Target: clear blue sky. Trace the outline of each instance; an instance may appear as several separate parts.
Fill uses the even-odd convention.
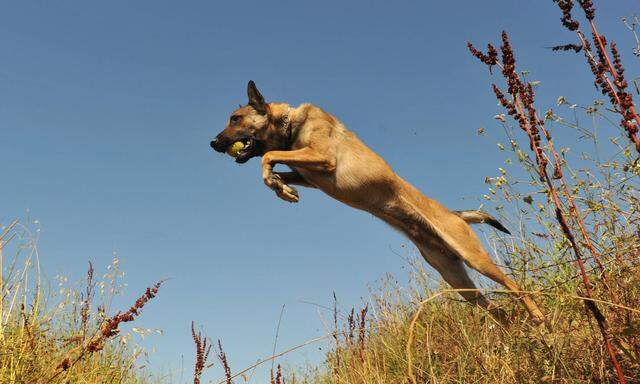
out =
[[[242,166],[208,148],[210,139],[222,129],[230,111],[245,100],[246,80],[254,79],[268,101],[312,102],[335,114],[390,163],[394,169],[428,195],[455,209],[474,208],[485,191],[484,176],[495,175],[505,156],[496,150],[496,138],[478,138],[475,133],[479,126],[498,132],[492,116],[500,111],[489,88],[490,74],[467,53],[466,42],[497,42],[501,29],[509,30],[521,64],[540,80],[539,105],[550,107],[559,95],[587,104],[594,96],[591,76],[581,56],[554,54],[543,47],[574,40],[559,24],[559,11],[551,1],[430,1],[216,2],[210,1],[4,2],[0,14],[0,222],[24,217],[27,208],[43,227],[40,248],[44,271],[50,277],[62,272],[75,281],[83,278],[88,259],[103,269],[117,251],[129,285],[121,303],[129,303],[147,286],[160,278],[171,277],[136,325],[164,329],[164,336],[151,338],[146,345],[157,348],[150,361],[155,369],[179,368],[183,355],[187,378],[192,371],[193,347],[188,328],[193,319],[212,337],[222,339],[233,368],[239,369],[270,353],[280,307],[286,303],[280,341],[283,348],[324,333],[317,309],[302,300],[330,306],[334,290],[345,309],[369,296],[367,286],[390,272],[403,279],[403,261],[393,252],[408,242],[368,214],[354,211],[313,190],[301,189],[301,202],[295,206],[279,200],[262,183],[257,159]],[[632,40],[618,19],[639,10],[637,1],[599,1],[600,29],[619,42],[632,72],[637,63],[631,54]],[[292,362],[318,361],[316,345],[289,357]]]

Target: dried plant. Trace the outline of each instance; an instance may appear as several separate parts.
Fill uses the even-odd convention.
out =
[[[493,90],[500,103],[528,136],[530,147],[534,153],[540,180],[546,184],[547,191],[555,208],[555,216],[563,233],[570,244],[580,271],[584,287],[585,304],[596,320],[612,364],[621,383],[627,383],[612,344],[607,320],[596,304],[591,282],[587,272],[582,251],[566,217],[571,217],[578,225],[584,238],[582,238],[599,268],[604,272],[604,268],[587,232],[582,216],[575,203],[562,170],[563,164],[553,142],[550,132],[545,128],[544,121],[539,118],[535,104],[535,93],[531,83],[523,81],[516,70],[516,60],[507,33],[503,31],[501,48],[502,56],[502,62],[497,64],[501,67],[503,76],[508,86],[509,100],[496,84],[492,85]],[[593,10],[592,5],[585,1],[581,3],[586,13],[592,17]],[[554,179],[559,183],[569,208],[565,209],[564,205]],[[548,174],[547,167],[551,158],[553,162],[553,177]],[[545,151],[541,142],[540,132],[542,132],[548,144]],[[570,10],[567,6],[570,2],[563,2],[563,11],[568,15]],[[477,56],[477,53],[471,50],[472,55]],[[572,29],[575,24],[570,22]]]
[[[0,223],[0,293],[0,365],[0,383],[11,383],[82,382],[91,383],[118,382],[141,384],[150,382],[146,371],[138,369],[136,362],[144,351],[138,346],[127,342],[132,336],[128,333],[115,337],[104,337],[102,331],[116,325],[113,321],[108,327],[108,319],[104,313],[105,304],[121,289],[114,284],[113,276],[117,275],[117,259],[113,260],[103,280],[97,279],[93,264],[89,263],[85,280],[77,285],[69,282],[65,276],[57,276],[51,286],[41,281],[39,265],[38,235],[40,231],[38,221],[25,218],[26,225],[16,220],[3,227]],[[111,329],[108,334],[117,333],[116,329]],[[144,302],[138,302],[136,312]]]
[[[281,365],[279,364],[278,363],[275,375],[274,376],[273,368],[270,372],[270,384],[285,384],[285,380],[282,373]]]
[[[352,308],[348,316],[347,323],[347,328],[348,330],[346,336],[346,343],[349,345],[353,344],[354,334],[356,327],[355,312],[355,308]]]
[[[584,53],[586,59],[595,78],[595,86],[601,90],[602,94],[608,97],[613,108],[621,117],[621,125],[626,132],[628,137],[635,147],[636,151],[640,154],[640,139],[638,135],[638,128],[640,120],[632,95],[628,90],[628,83],[624,75],[625,70],[622,64],[619,52],[615,42],[610,42],[598,31],[595,21],[595,8],[593,2],[589,0],[578,0],[578,4],[582,9],[591,31],[592,39],[588,40],[585,34],[580,28],[580,23],[572,17],[573,0],[554,0],[561,10],[563,15],[562,20],[564,26],[568,29],[576,32],[581,44],[570,44],[574,47],[579,46]],[[573,49],[578,53],[580,50]],[[606,49],[609,44],[609,50]]]
[[[225,376],[225,380],[226,384],[233,384],[231,370],[228,362],[227,357],[224,351],[220,340],[218,340],[218,349],[217,353],[218,359],[219,359],[224,370]]]
[[[640,23],[639,17],[635,14],[631,17],[631,22],[628,21],[626,17],[622,17],[622,21],[625,26],[633,35],[635,43],[633,50],[633,54],[636,56],[640,56],[640,39],[638,36],[636,29]]]
[[[333,336],[335,343],[335,354],[334,373],[337,375],[339,369],[341,364],[341,359],[340,348],[341,348],[339,336],[340,335],[338,319],[337,297],[335,292],[333,292],[333,311],[334,329]]]
[[[208,342],[207,338],[202,336],[201,332],[196,333],[195,329],[195,325],[192,320],[191,328],[192,338],[196,347],[196,356],[194,374],[194,384],[200,384],[201,380],[201,376],[206,364],[211,349],[211,345]]]
[[[88,330],[91,305],[94,293],[94,284],[93,279],[94,271],[93,266],[91,262],[89,262],[89,266],[87,271],[85,292],[81,298],[81,306],[80,313],[82,336],[83,341],[85,340]]]
[[[359,356],[361,361],[364,361],[365,344],[366,332],[366,328],[367,314],[369,306],[367,305],[360,311],[359,315],[360,319],[359,318],[358,337],[358,350]]]
[[[73,350],[56,365],[56,372],[45,382],[49,383],[65,372],[88,355],[102,350],[106,341],[120,333],[119,327],[121,323],[134,321],[146,303],[155,297],[163,281],[160,281],[153,286],[146,289],[145,293],[137,299],[133,306],[123,313],[118,312],[112,317],[104,321],[99,332],[90,339],[88,343],[79,346]]]

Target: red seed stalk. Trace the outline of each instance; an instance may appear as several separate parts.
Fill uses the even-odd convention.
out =
[[[366,331],[366,321],[368,309],[368,303],[360,312],[359,320],[358,335],[358,347],[359,355],[361,362],[364,362],[365,341]]]
[[[147,302],[155,297],[163,281],[160,281],[153,286],[146,289],[145,293],[140,297],[130,309],[123,313],[118,313],[104,322],[99,332],[90,339],[89,342],[71,351],[56,367],[57,369],[55,374],[45,382],[50,383],[57,377],[70,368],[85,356],[99,351],[103,349],[105,341],[116,336],[119,332],[119,324],[132,321],[137,317],[144,306]],[[90,269],[92,276],[94,270]],[[73,356],[77,351],[77,355],[74,358]]]
[[[206,337],[203,337],[200,331],[196,333],[195,328],[194,322],[192,321],[191,329],[192,335],[193,340],[196,347],[196,357],[194,373],[194,384],[199,384],[201,383],[200,379],[210,353],[211,347]]]
[[[573,233],[568,224],[558,192],[552,178],[547,171],[548,160],[541,144],[540,131],[544,134],[546,140],[549,144],[548,150],[552,155],[554,162],[554,173],[553,178],[558,180],[567,199],[569,206],[569,215],[579,226],[586,243],[599,267],[602,268],[597,253],[592,245],[578,209],[573,200],[567,183],[562,172],[560,158],[554,146],[550,133],[544,126],[544,122],[537,117],[537,112],[534,105],[535,93],[530,83],[524,84],[516,70],[516,63],[513,51],[507,33],[502,32],[502,61],[494,64],[502,68],[502,74],[507,83],[510,101],[496,84],[491,85],[498,100],[529,138],[530,146],[535,155],[538,176],[546,185],[555,208],[556,218],[565,237],[569,241],[577,262],[585,289],[585,304],[595,318],[602,337],[620,384],[627,384],[619,364],[611,343],[606,320],[593,300],[593,293],[591,283],[587,274],[583,256]],[[570,16],[571,1],[557,1],[563,11],[563,22],[569,29],[578,27]],[[482,61],[483,53],[478,54],[477,50],[469,43],[470,52]]]
[[[229,384],[233,384],[232,379],[231,369],[230,368],[227,357],[222,347],[221,341],[219,339],[218,341],[218,350],[217,354],[220,361],[223,367],[225,374],[226,383]]]
[[[600,89],[604,96],[608,96],[612,105],[617,113],[622,117],[620,124],[626,132],[629,139],[639,154],[640,152],[640,139],[638,135],[638,128],[640,124],[640,116],[637,112],[631,93],[627,91],[628,83],[624,77],[624,69],[615,42],[610,43],[611,56],[607,50],[607,39],[598,32],[595,22],[595,8],[592,0],[578,0],[578,4],[583,10],[591,31],[593,42],[595,46],[595,56],[591,44],[579,27],[579,22],[573,19],[571,15],[574,0],[555,0],[564,15],[561,19],[564,26],[570,30],[575,31],[581,42],[581,46],[591,70],[594,75],[596,87]],[[565,20],[570,20],[569,24]]]

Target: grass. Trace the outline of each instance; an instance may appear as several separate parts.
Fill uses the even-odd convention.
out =
[[[127,310],[108,316],[111,299],[119,290],[118,280],[121,275],[118,269],[118,258],[114,259],[101,281],[95,281],[93,267],[89,265],[86,280],[82,286],[69,285],[65,277],[58,277],[56,283],[48,286],[40,282],[37,242],[37,233],[15,221],[0,230],[0,266],[3,272],[0,279],[0,383],[26,383],[32,384],[57,383],[120,383],[143,384],[155,382],[148,373],[138,368],[137,364],[144,351],[130,344],[131,334],[121,335],[119,328],[122,323],[134,320],[147,302],[156,295],[159,283],[150,288]]]
[[[411,287],[397,287],[390,282],[371,298],[373,305],[372,315],[364,329],[364,341],[356,343],[350,340],[351,331],[348,320],[337,328],[336,340],[323,365],[304,369],[289,375],[289,382],[306,383],[545,383],[615,382],[615,376],[610,368],[606,351],[599,339],[598,327],[589,315],[582,301],[574,292],[581,281],[574,276],[550,273],[549,278],[572,280],[536,293],[537,301],[546,312],[553,325],[552,331],[533,326],[520,306],[508,297],[502,296],[494,298],[512,315],[512,325],[501,327],[482,311],[460,301],[456,293],[443,287],[433,289],[434,276],[429,276],[421,266],[421,260],[416,259]],[[620,322],[614,333],[629,382],[636,382],[640,371],[638,355],[638,324],[637,320],[630,323]],[[618,269],[613,276],[621,282],[618,288],[625,291],[625,299],[634,303],[636,320],[640,311],[637,304],[640,299],[640,269],[637,265]],[[602,310],[609,315],[615,308],[608,306]]]

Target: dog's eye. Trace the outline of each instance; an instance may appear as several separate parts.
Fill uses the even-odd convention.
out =
[[[233,115],[232,117],[231,115],[230,122],[233,124],[235,124],[239,122],[242,118],[242,116],[238,115]]]

